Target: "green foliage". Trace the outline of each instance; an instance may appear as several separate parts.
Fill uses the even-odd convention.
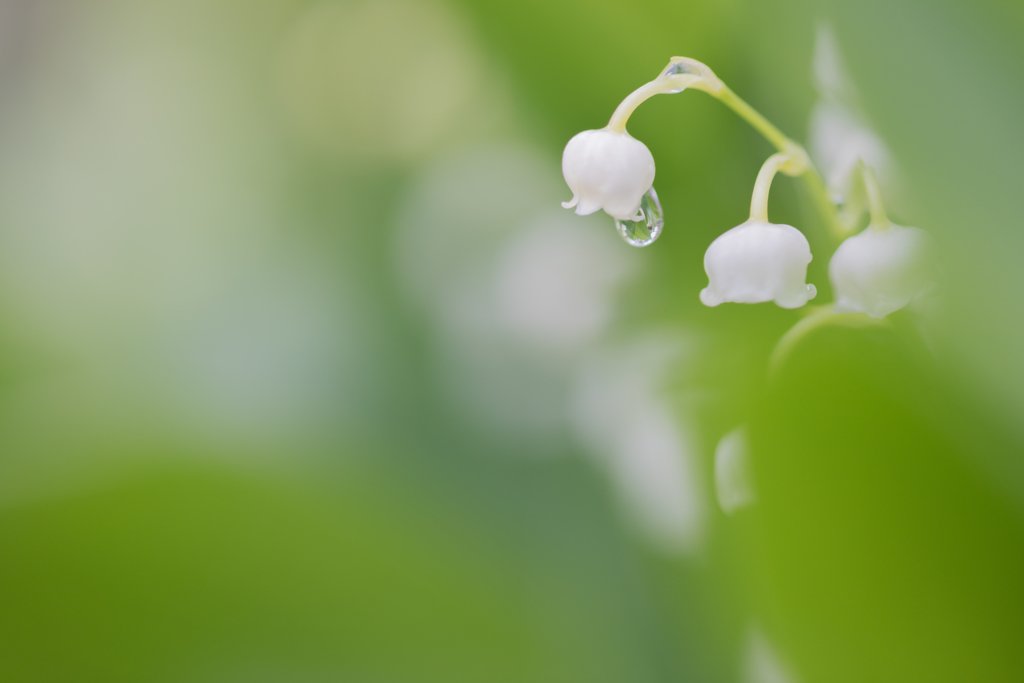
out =
[[[0,47],[0,553],[0,681],[612,681],[744,681],[751,632],[763,633],[799,681],[1014,681],[1024,668],[1024,448],[1019,416],[1024,405],[1024,233],[1019,205],[1024,149],[1024,19],[1014,3],[926,1],[451,1],[425,27],[443,37],[394,67],[410,22],[384,0],[141,2],[12,3]],[[898,159],[904,192],[891,218],[931,232],[942,261],[941,308],[926,317],[900,311],[887,329],[822,327],[796,345],[776,378],[767,378],[771,349],[802,314],[770,305],[702,307],[703,254],[714,238],[746,218],[754,176],[772,149],[736,116],[699,91],[649,100],[628,123],[654,154],[667,228],[655,246],[631,255],[603,343],[679,330],[686,343],[677,363],[656,373],[666,401],[690,437],[696,490],[708,496],[698,547],[672,555],[645,542],[619,499],[614,467],[573,439],[568,401],[548,409],[545,392],[516,393],[537,375],[562,392],[593,348],[572,347],[524,369],[522,348],[494,375],[484,361],[511,334],[501,327],[482,343],[443,325],[473,318],[457,305],[425,311],[395,255],[418,193],[473,151],[505,145],[535,152],[552,173],[508,191],[436,197],[438,221],[463,222],[473,239],[443,243],[442,272],[494,274],[491,260],[457,271],[489,245],[570,196],[556,174],[562,147],[576,131],[603,126],[620,100],[678,54],[699,59],[787,134],[803,141],[815,95],[810,70],[815,28],[824,20],[833,26],[869,118]],[[748,424],[758,503],[728,518],[714,505],[713,452],[721,435]],[[772,217],[806,232],[814,254],[807,278],[829,302],[827,237],[797,181],[779,176],[772,191]],[[453,64],[452,89],[462,108],[408,144],[391,141],[383,117],[437,111],[414,86],[428,68]],[[513,420],[499,429],[476,416],[494,397],[557,424],[539,435]],[[355,31],[351,13],[371,6],[388,18],[379,34]],[[305,16],[315,50],[291,33]],[[464,380],[478,392],[462,403],[453,397]],[[597,216],[573,224],[602,231]],[[625,251],[608,219],[602,228]]]

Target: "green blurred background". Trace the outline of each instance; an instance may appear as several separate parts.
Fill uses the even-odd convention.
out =
[[[0,4],[0,681],[705,682],[1024,681],[1024,321],[1024,5],[1013,1],[677,2],[418,0],[3,0]],[[772,149],[733,114],[701,92],[651,99],[631,118],[629,131],[652,149],[667,228],[657,244],[639,251],[622,243],[604,213],[581,219],[557,205],[571,196],[559,174],[561,148],[575,132],[604,125],[616,104],[678,54],[699,59],[791,136],[805,141],[818,90],[812,65],[822,34],[831,36],[856,87],[856,115],[884,141],[899,176],[889,187],[895,220],[929,230],[941,254],[941,284],[927,311],[899,311],[883,329],[824,328],[804,338],[771,381],[766,368],[773,345],[802,315],[769,305],[702,307],[703,251],[719,233],[745,220],[754,175]],[[829,240],[796,181],[777,179],[771,216],[805,230],[816,256],[808,275],[827,304]],[[715,475],[716,443],[738,427],[746,437],[756,502],[724,512]]]

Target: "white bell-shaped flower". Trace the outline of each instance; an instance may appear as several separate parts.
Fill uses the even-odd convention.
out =
[[[809,243],[804,235],[792,226],[751,219],[719,236],[711,245],[705,254],[704,265],[709,278],[709,286],[701,291],[700,298],[706,306],[716,306],[725,302],[746,303],[758,303],[772,301],[782,308],[799,308],[816,296],[816,287],[806,283],[807,266],[812,259]]]
[[[647,147],[624,131],[618,132],[606,129],[588,130],[575,135],[567,144],[563,153],[562,168],[565,180],[574,195],[571,201],[562,203],[563,208],[575,208],[578,215],[588,215],[602,209],[614,218],[625,221],[636,218],[643,197],[652,187],[655,175],[654,159]]]
[[[889,223],[887,227],[879,228],[872,226],[844,241],[832,257],[829,268],[829,274],[836,302],[834,308],[837,313],[864,313],[873,318],[880,319],[904,307],[921,296],[934,286],[932,267],[932,241],[927,233],[917,228],[900,226]]]

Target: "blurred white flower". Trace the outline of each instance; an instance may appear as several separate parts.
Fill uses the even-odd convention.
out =
[[[853,172],[858,162],[862,161],[876,169],[884,177],[891,173],[891,156],[885,144],[879,136],[848,109],[843,106],[824,101],[817,104],[811,114],[809,137],[810,152],[821,172],[834,199],[843,201],[848,193]]]
[[[505,444],[516,440],[518,453],[553,454],[563,447],[566,407],[578,360],[601,338],[615,319],[615,293],[637,268],[634,252],[622,249],[615,235],[594,228],[602,219],[573,217],[555,208],[557,177],[542,155],[522,146],[490,145],[468,149],[424,167],[411,187],[398,220],[394,243],[398,274],[410,299],[430,320],[438,386],[451,411],[472,428],[498,436]]]
[[[614,314],[614,293],[634,269],[628,253],[624,254],[616,243],[570,216],[548,212],[542,214],[509,239],[489,274],[493,281],[493,294],[487,306],[498,321],[502,335],[529,348],[551,354],[572,353],[595,341],[611,322]]]
[[[761,629],[754,625],[749,630],[741,672],[740,683],[796,683],[798,679],[770,642]]]
[[[721,438],[715,449],[714,468],[716,489],[719,505],[726,514],[730,514],[755,502],[756,498],[749,460],[749,447],[745,428],[741,427],[730,432]]]
[[[561,203],[564,208],[575,208],[578,215],[588,215],[602,209],[614,218],[625,221],[636,218],[644,194],[652,187],[655,175],[654,159],[647,147],[624,131],[620,133],[605,129],[584,131],[573,137],[565,147],[562,164],[564,179],[574,194],[571,201]]]
[[[745,303],[757,303],[773,301],[782,308],[799,308],[816,296],[816,287],[805,282],[807,267],[812,257],[807,239],[800,231],[789,225],[750,220],[719,236],[710,246],[705,255],[704,264],[710,283],[700,294],[701,301],[708,306],[716,306],[726,302]]]
[[[870,127],[860,109],[856,89],[844,66],[836,37],[830,26],[822,25],[817,30],[813,67],[816,86],[820,97],[810,116],[808,142],[809,153],[822,174],[830,191],[837,202],[844,202],[849,191],[855,167],[860,160],[874,168],[885,186],[893,186],[896,177],[895,167],[891,154],[881,137]]]
[[[934,286],[932,277],[931,256],[932,245],[930,236],[921,229],[890,224],[885,228],[870,227],[843,242],[832,257],[829,268],[829,274],[836,300],[835,309],[836,313],[849,313],[862,312],[874,318],[880,319],[904,307],[921,296]]]
[[[638,532],[660,550],[671,555],[699,553],[706,522],[706,498],[689,427],[661,390],[666,374],[680,362],[687,350],[686,339],[674,334],[660,334],[597,351],[584,359],[570,406],[571,424],[574,435],[588,453],[606,467],[614,482],[622,505],[635,524]]]
[[[613,446],[612,459],[609,463],[620,498],[643,536],[663,552],[671,554],[692,554],[698,551],[704,531],[704,497],[699,488],[700,480],[688,434],[668,406],[660,401],[646,406],[648,410],[637,410],[611,417],[620,421]]]

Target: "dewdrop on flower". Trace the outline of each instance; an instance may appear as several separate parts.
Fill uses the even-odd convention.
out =
[[[562,203],[563,208],[575,208],[575,213],[584,216],[603,209],[615,219],[630,220],[637,214],[644,194],[652,187],[655,174],[654,158],[646,146],[625,132],[614,132],[607,129],[582,131],[571,139],[564,150],[562,163],[563,177],[574,195],[571,201]]]
[[[617,228],[624,239],[633,246],[647,246],[660,236],[664,223],[663,212],[653,185],[655,174],[654,158],[646,146],[627,132],[625,126],[629,117],[639,104],[655,94],[679,92],[699,82],[717,80],[706,66],[684,58],[674,58],[658,77],[630,94],[618,107],[605,129],[584,131],[574,136],[565,147],[562,160],[563,177],[574,195],[570,201],[561,203],[564,208],[575,208],[577,214],[585,216],[602,209],[615,219]]]
[[[577,215],[588,215],[602,209],[615,219],[616,226],[622,237],[633,246],[647,246],[659,236],[664,224],[662,209],[653,185],[655,170],[654,159],[647,147],[624,131],[618,132],[607,128],[599,130],[588,130],[574,136],[567,145],[563,154],[563,175],[574,195],[572,201],[561,203],[564,208],[576,208]]]
[[[767,218],[767,198],[771,181],[778,169],[795,176],[806,168],[806,158],[801,155],[793,156],[779,153],[769,158],[761,169],[754,189],[750,219],[718,237],[706,251],[704,262],[710,285],[700,292],[701,302],[708,306],[716,306],[726,302],[741,303],[759,303],[772,301],[782,308],[799,308],[816,296],[816,287],[806,283],[807,266],[812,259],[809,243],[800,231],[789,225],[770,223]]]

